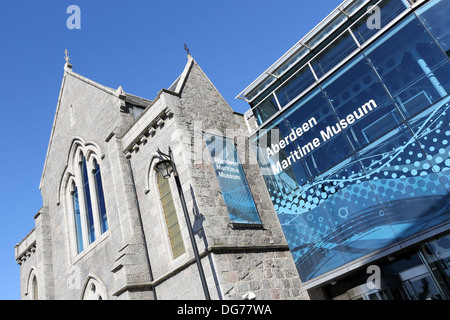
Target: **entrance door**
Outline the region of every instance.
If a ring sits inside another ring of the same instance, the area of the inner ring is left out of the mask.
[[[366,284],[358,286],[349,290],[344,294],[333,298],[333,300],[391,300],[395,299],[393,294],[390,288],[384,288],[380,290],[374,289],[369,289]]]
[[[365,282],[367,278],[367,274],[363,273],[363,269],[357,273],[355,272],[352,277],[344,278],[340,283],[341,287],[336,286],[333,290],[334,283],[327,287],[331,295],[337,300],[450,300],[450,233],[427,241],[423,243],[413,250],[401,254],[380,265],[381,271],[381,287],[377,290],[370,290]]]
[[[413,268],[404,271],[398,274],[402,282],[401,284],[403,289],[406,294],[406,300],[441,300],[442,297],[437,288],[426,268],[425,265],[420,265]]]
[[[418,277],[404,282],[403,285],[405,290],[411,299],[408,300],[442,300],[441,294],[439,292],[437,288],[429,275]]]
[[[420,300],[441,300],[442,296],[431,278],[424,264],[414,267],[403,271],[397,274],[399,281],[396,283],[378,289],[369,289],[366,284],[358,286],[349,290],[343,295],[333,298],[337,300]]]

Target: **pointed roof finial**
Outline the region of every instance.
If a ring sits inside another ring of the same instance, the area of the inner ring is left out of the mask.
[[[68,51],[69,50],[65,49],[65,57],[64,57],[66,61],[66,63],[69,63],[70,57],[69,59]]]
[[[70,69],[72,68],[72,66],[69,62],[70,58],[69,57],[68,51],[69,50],[65,49],[65,55],[64,59],[66,60],[65,68],[67,71],[67,68]]]
[[[190,55],[190,51],[187,45],[186,44],[185,42],[184,46],[184,50],[186,50],[187,54]]]

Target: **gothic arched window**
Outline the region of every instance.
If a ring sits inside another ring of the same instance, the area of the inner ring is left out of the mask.
[[[164,216],[170,241],[173,257],[174,259],[180,256],[185,253],[185,248],[182,235],[178,221],[178,218],[174,203],[170,186],[169,179],[164,178],[161,172],[157,171],[156,176],[158,188],[160,196],[161,205],[164,212]]]
[[[70,242],[74,252],[79,254],[103,234],[108,230],[107,213],[99,159],[98,154],[98,147],[91,143],[87,146],[79,141],[75,141],[71,151],[71,155],[66,173],[67,188],[69,192],[68,206],[69,214],[68,222],[70,229]]]

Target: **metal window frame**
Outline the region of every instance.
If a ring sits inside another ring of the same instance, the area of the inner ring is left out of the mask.
[[[268,87],[294,67],[295,61],[280,74],[276,74],[276,70],[282,69],[286,64],[290,63],[290,59],[296,55],[303,47],[309,50],[309,51],[297,58],[297,61],[304,57],[313,49],[323,42],[329,35],[352,17],[357,12],[363,7],[371,1],[369,0],[365,1],[361,4],[349,15],[344,11],[349,8],[354,0],[350,2],[346,0],[332,12],[305,36],[298,42],[279,59],[269,68],[237,96],[236,99],[240,99],[250,103],[260,96],[264,91]],[[320,34],[320,32],[338,18],[335,14],[338,12],[345,14],[346,18],[338,24],[331,30],[323,36],[321,40],[317,42],[314,46],[311,47],[305,43],[310,41]],[[401,0],[407,9],[414,8],[429,0],[417,0],[413,5],[407,0]],[[368,11],[359,17],[348,29],[352,28],[359,21],[368,14]],[[249,99],[245,97],[245,95],[259,88],[258,92]],[[353,33],[349,31],[358,46],[359,46],[359,42],[355,38]],[[380,0],[374,5],[377,6],[384,0]],[[337,38],[341,36],[346,31],[343,31]],[[328,44],[324,49],[330,45]]]
[[[418,0],[413,6],[409,5],[404,8],[406,9],[366,41],[362,44],[355,40],[358,48],[351,53],[330,70],[320,77],[317,76],[311,65],[311,61],[313,60],[331,45],[335,42],[333,40],[329,43],[320,51],[304,64],[308,66],[316,79],[316,83],[314,83],[297,96],[297,97],[284,106],[280,107],[279,111],[262,123],[255,129],[249,132],[249,136],[253,135],[269,122],[273,120],[312,90],[316,86],[322,83],[332,74],[338,69],[374,42],[389,30],[394,25],[414,10],[419,5],[428,1],[429,0]],[[359,22],[363,18],[369,13],[365,13],[360,17],[340,34],[336,38],[336,39],[346,32],[349,31],[352,37],[356,40],[354,34],[350,29]],[[302,66],[287,79],[268,94],[268,96],[275,92],[300,71],[305,66]],[[267,99],[264,99],[249,110],[251,112]],[[386,0],[380,0],[374,5],[377,5]],[[405,0],[401,0],[405,5]],[[368,2],[366,1],[362,6]]]
[[[334,20],[338,18],[339,14],[343,14],[352,4],[356,0],[345,0],[335,9],[291,48],[270,67],[237,96],[236,99],[241,99],[248,102],[251,102],[259,96],[264,90],[268,86],[277,79],[275,77],[257,93],[248,100],[245,96],[256,89],[266,81],[276,70],[281,68],[288,62],[291,57],[295,56],[301,48],[305,48],[310,51],[323,42],[328,36],[330,34],[344,23],[363,7],[372,0],[366,0],[353,11],[350,15],[345,14],[346,18],[344,20],[323,36],[321,40],[316,43],[313,47],[308,46],[306,43],[310,41],[320,34],[320,32],[333,22]],[[290,70],[295,64],[294,62],[290,67],[277,76],[280,77]],[[298,58],[298,61],[307,54],[307,53]]]

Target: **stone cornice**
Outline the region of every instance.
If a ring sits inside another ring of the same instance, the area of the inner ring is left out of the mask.
[[[20,265],[26,261],[36,250],[36,241],[33,241],[30,245],[17,256],[16,257],[16,262]]]

